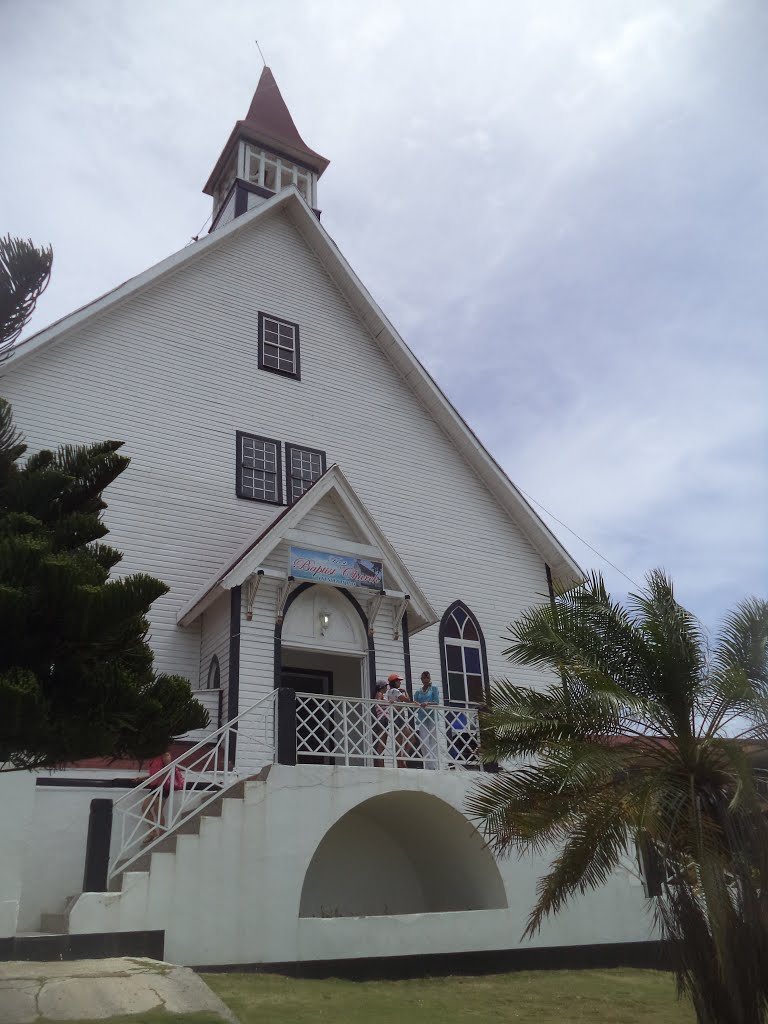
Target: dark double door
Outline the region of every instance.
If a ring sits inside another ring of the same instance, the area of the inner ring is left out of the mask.
[[[333,750],[333,711],[329,704],[321,699],[315,701],[310,699],[297,706],[297,733],[298,759],[300,763],[319,764],[332,764],[334,760],[326,755]],[[320,698],[333,694],[333,673],[319,670],[297,669],[286,667],[281,671],[281,685],[292,689],[298,693],[312,695]]]

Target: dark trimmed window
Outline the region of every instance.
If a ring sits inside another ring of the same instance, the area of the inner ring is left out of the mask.
[[[485,704],[488,678],[487,659],[484,639],[478,622],[469,609],[461,602],[456,601],[447,609],[441,621],[439,637],[444,690],[444,700],[446,704],[476,705]]]
[[[215,654],[211,660],[209,667],[206,685],[206,689],[220,689],[221,685],[220,664],[217,656]]]
[[[300,359],[299,326],[283,319],[259,312],[258,319],[258,364],[259,368],[294,378],[300,380]]]
[[[322,476],[326,469],[326,457],[323,451],[300,447],[286,443],[287,483],[288,504],[292,504],[300,497]]]
[[[279,441],[237,431],[237,469],[236,490],[238,497],[276,504],[282,504],[282,471],[280,445]]]

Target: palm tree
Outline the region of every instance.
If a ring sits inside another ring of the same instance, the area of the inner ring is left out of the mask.
[[[758,761],[768,750],[768,601],[749,598],[728,614],[712,648],[700,623],[675,600],[671,582],[662,571],[653,571],[643,593],[628,596],[626,607],[611,600],[599,573],[547,605],[529,611],[510,627],[509,661],[550,670],[552,682],[540,691],[504,680],[495,682],[483,724],[483,756],[487,761],[506,763],[506,769],[479,782],[468,803],[498,854],[554,851],[548,872],[540,879],[525,933],[530,936],[574,895],[599,887],[638,850],[655,893],[656,921],[674,956],[679,990],[690,994],[700,1021],[709,1024],[759,1024],[768,1012],[768,799]]]

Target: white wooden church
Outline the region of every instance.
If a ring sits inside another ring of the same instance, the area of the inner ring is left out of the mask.
[[[184,787],[170,788],[159,821],[145,765],[89,763],[4,783],[5,812],[16,825],[0,842],[0,952],[35,958],[99,951],[148,952],[191,965],[311,965],[415,957],[422,964],[487,957],[508,963],[607,963],[642,955],[652,937],[644,890],[630,869],[550,922],[532,942],[519,941],[544,861],[496,861],[464,811],[466,795],[479,779],[477,712],[495,675],[536,683],[536,672],[511,668],[502,656],[505,628],[524,608],[549,599],[552,580],[576,582],[582,573],[408,348],[322,225],[319,192],[327,161],[301,139],[269,68],[265,68],[245,118],[236,122],[204,188],[214,204],[211,233],[19,345],[0,382],[31,450],[112,438],[124,439],[131,466],[106,493],[110,542],[126,553],[120,572],[146,571],[167,581],[171,591],[153,607],[151,640],[158,670],[186,675],[211,714],[208,730],[181,738],[160,781],[182,777]],[[373,700],[376,680],[399,674],[411,694],[426,670],[440,690],[441,704],[421,714],[413,705]],[[425,715],[434,739],[429,751],[418,738]]]

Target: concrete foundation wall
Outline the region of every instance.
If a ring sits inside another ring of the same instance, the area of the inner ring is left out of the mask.
[[[16,933],[19,915],[25,862],[34,812],[35,776],[28,772],[0,772],[0,806],[2,810],[3,826],[0,830],[0,938],[12,936]]]
[[[33,813],[29,823],[22,867],[22,886],[18,930],[22,932],[39,930],[42,913],[61,913],[66,900],[82,891],[89,817],[91,801],[95,798],[116,800],[132,788],[55,787],[35,786],[33,781],[32,795]],[[119,836],[113,827],[112,850],[116,849]]]
[[[166,958],[185,964],[277,963],[291,961],[512,948],[518,946],[545,859],[482,863],[470,847],[479,840],[468,821],[460,816],[466,794],[477,778],[471,773],[275,765],[266,782],[250,781],[242,798],[225,800],[221,818],[203,818],[199,834],[180,835],[175,853],[154,853],[149,871],[125,873],[122,893],[82,895],[69,915],[72,933],[164,929]],[[642,889],[619,871],[608,887],[578,901],[544,927],[532,942],[538,946],[642,941],[654,937]],[[378,875],[390,871],[403,880],[397,899],[373,917],[302,917],[301,912],[354,913],[357,906],[370,911],[371,900],[387,894]],[[327,835],[338,851],[346,840],[354,845],[355,871],[350,870],[348,895],[338,882],[350,865],[323,860],[322,845]],[[476,907],[497,905],[498,909],[450,910],[445,895]],[[348,903],[337,907],[342,895]]]

